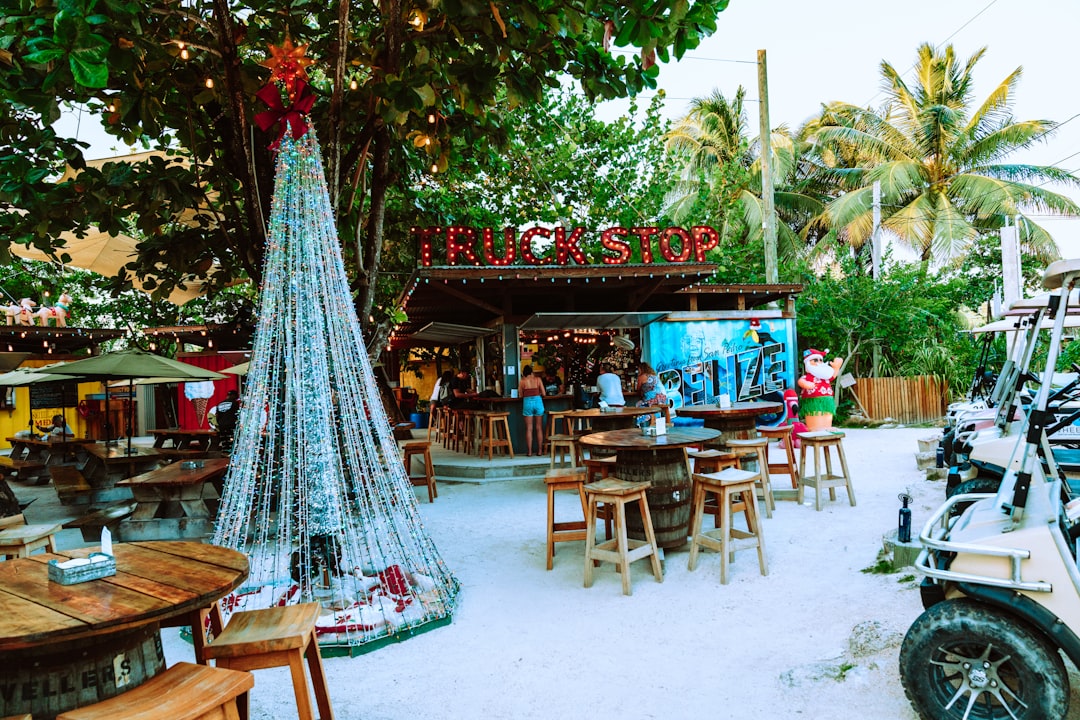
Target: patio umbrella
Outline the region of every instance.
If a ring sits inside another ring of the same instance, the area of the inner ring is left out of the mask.
[[[248,373],[250,360],[234,366],[222,369],[222,372],[239,376],[246,376]]]
[[[127,380],[132,388],[136,379],[158,378],[164,381],[223,380],[225,375],[139,350],[127,350],[90,357],[85,359],[38,369],[34,372],[63,375],[83,379],[95,379],[104,382],[111,380]],[[131,452],[131,419],[129,415],[128,454]],[[108,392],[106,387],[106,424],[108,428]],[[111,441],[110,432],[107,428],[106,437],[107,444]]]

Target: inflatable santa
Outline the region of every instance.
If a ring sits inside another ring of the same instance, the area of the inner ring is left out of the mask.
[[[826,352],[808,348],[803,354],[803,358],[805,374],[796,381],[800,391],[799,408],[801,419],[810,431],[826,430],[832,427],[832,419],[835,412],[835,399],[831,381],[838,373],[843,364],[843,358],[835,358],[829,363],[825,362]]]

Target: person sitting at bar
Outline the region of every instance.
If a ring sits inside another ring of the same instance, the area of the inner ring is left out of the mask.
[[[451,393],[451,397],[448,404],[451,408],[455,409],[471,407],[471,402],[478,394],[473,390],[470,376],[467,370],[462,368],[452,380],[450,385]]]
[[[622,391],[622,381],[619,375],[615,373],[613,367],[608,363],[603,363],[601,366],[602,373],[597,377],[596,383],[600,393],[599,400],[609,406],[617,407],[621,407],[625,406],[625,400]]]
[[[57,414],[52,417],[52,424],[48,426],[37,425],[38,431],[44,434],[48,440],[59,439],[63,439],[66,437],[74,437],[74,431],[68,426],[64,417],[62,414]]]

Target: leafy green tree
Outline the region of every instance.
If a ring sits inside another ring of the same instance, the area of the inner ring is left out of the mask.
[[[267,82],[266,47],[275,47],[270,63],[318,61],[306,69],[318,100],[309,116],[322,141],[325,170],[338,227],[353,273],[360,316],[366,323],[374,306],[384,248],[407,239],[385,235],[389,198],[423,168],[438,174],[473,154],[496,152],[516,118],[509,110],[534,104],[566,74],[591,98],[623,97],[655,84],[660,62],[679,57],[712,32],[728,0],[659,0],[649,3],[585,0],[567,2],[452,0],[407,4],[399,0],[312,2],[305,0],[261,0],[134,3],[127,0],[0,0],[5,28],[0,45],[0,199],[23,212],[0,216],[0,229],[10,241],[52,248],[61,232],[99,227],[115,234],[135,228],[146,238],[129,270],[139,276],[160,275],[162,296],[178,275],[204,266],[218,286],[241,274],[259,280],[273,176],[272,135],[254,126],[254,93]],[[104,119],[107,130],[127,143],[173,148],[177,157],[84,168],[81,144],[51,128],[65,104],[75,104]],[[609,44],[640,49],[635,56],[608,53]],[[80,172],[69,181],[54,182],[66,164]]]
[[[1077,178],[1059,167],[1006,162],[1009,156],[1046,138],[1058,125],[1050,120],[1015,120],[1011,113],[1022,68],[1015,69],[977,106],[973,104],[973,69],[986,50],[981,48],[962,64],[950,45],[939,51],[926,43],[919,47],[910,85],[888,61],[881,64],[886,101],[881,109],[868,109],[844,103],[829,103],[813,123],[812,141],[819,147],[817,174],[833,186],[833,199],[816,222],[823,240],[860,247],[872,236],[872,185],[880,182],[882,226],[925,259],[945,263],[962,257],[980,234],[996,231],[1008,217],[1018,216],[1023,249],[1045,262],[1058,255],[1053,239],[1027,213],[1077,216],[1080,208],[1070,199],[1044,187],[1051,182],[1080,188]]]
[[[741,282],[755,276],[763,276],[763,203],[759,137],[751,140],[744,102],[745,89],[740,86],[730,101],[718,90],[703,98],[695,98],[687,115],[680,119],[668,134],[667,151],[682,161],[683,169],[668,197],[669,211],[676,221],[705,217],[717,224],[730,260],[726,265],[733,265]],[[803,243],[796,232],[811,218],[822,211],[822,202],[805,192],[797,177],[801,147],[785,127],[772,130],[770,139],[774,177],[774,201],[779,221],[777,225],[779,258],[786,273],[794,275],[798,268],[793,263],[800,253]],[[762,258],[762,262],[746,262],[755,257]]]
[[[875,279],[859,272],[854,258],[847,256],[836,270],[820,276],[809,275],[804,279],[805,289],[796,302],[801,347],[831,348],[834,354],[845,357],[844,371],[858,376],[934,374],[944,377],[955,391],[966,390],[974,362],[975,347],[966,337],[960,311],[967,296],[965,283],[961,279],[941,276],[928,271],[924,264],[890,263],[887,258],[882,276]],[[875,348],[880,359],[875,369]]]

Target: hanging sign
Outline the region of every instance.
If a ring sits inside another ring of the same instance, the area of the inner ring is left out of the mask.
[[[706,262],[706,252],[716,247],[719,241],[719,233],[710,226],[696,226],[686,229],[679,227],[613,227],[602,230],[598,237],[583,227],[550,229],[541,227],[528,228],[519,234],[513,227],[502,230],[502,241],[497,248],[495,231],[491,228],[478,228],[461,226],[443,227],[434,226],[423,228],[415,227],[411,230],[419,245],[420,266],[429,267],[435,264],[436,256],[446,265],[491,266],[526,265],[588,265],[592,264],[619,265],[628,263],[637,249],[641,263],[648,264],[661,261],[671,263]],[[582,243],[599,239],[600,252],[591,251],[591,258],[582,247]]]

